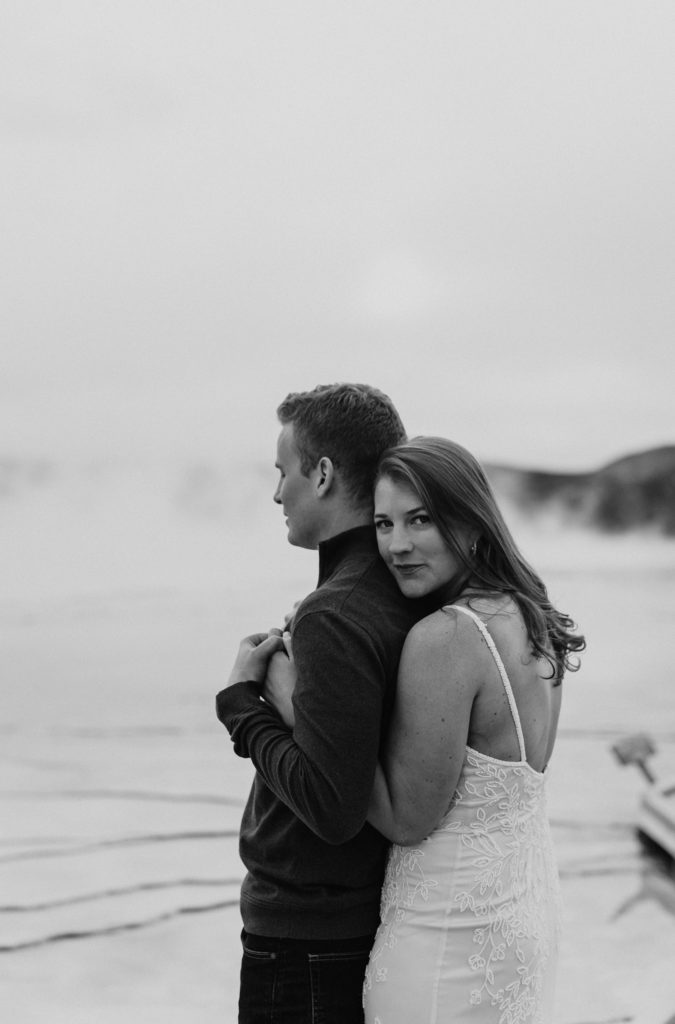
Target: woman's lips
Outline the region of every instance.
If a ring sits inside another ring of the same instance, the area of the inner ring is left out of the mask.
[[[393,565],[395,572],[402,576],[412,576],[424,567],[422,564],[395,564]]]

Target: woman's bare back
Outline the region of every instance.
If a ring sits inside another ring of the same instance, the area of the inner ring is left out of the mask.
[[[550,662],[543,658],[537,658],[533,652],[520,609],[512,598],[502,595],[489,596],[467,595],[456,602],[474,612],[485,624],[504,665],[512,690],[521,724],[528,764],[536,771],[542,772],[548,763],[554,745],[561,703],[562,686],[555,686]],[[475,628],[477,658],[481,660],[481,675],[483,679],[475,698],[471,713],[468,741],[470,747],[499,760],[521,761],[518,738],[506,691],[493,655],[476,627],[467,622],[464,628]],[[446,607],[446,613],[454,614],[451,607]]]

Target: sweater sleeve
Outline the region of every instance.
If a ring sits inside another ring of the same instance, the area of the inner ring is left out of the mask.
[[[250,757],[268,787],[318,836],[330,844],[342,844],[357,834],[364,825],[377,762],[387,672],[372,637],[361,624],[335,611],[310,611],[299,619],[293,633],[293,650],[298,679],[294,695],[295,727],[291,734],[273,710],[260,701],[254,687],[246,683],[237,684],[218,695],[218,716],[230,732],[237,754]]]

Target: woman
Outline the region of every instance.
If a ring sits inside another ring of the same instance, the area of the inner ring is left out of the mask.
[[[554,745],[561,700],[561,680],[573,654],[586,645],[573,631],[573,622],[550,604],[544,585],[518,552],[480,465],[465,449],[442,438],[416,438],[385,453],[380,463],[375,491],[375,521],[380,552],[405,595],[415,599],[437,594],[440,609],[418,623],[407,637],[400,665],[396,703],[384,761],[378,769],[369,815],[370,822],[393,842],[383,888],[381,922],[366,974],[364,1002],[366,1024],[402,1024],[465,1020],[481,1024],[550,1021],[560,915],[558,881],[545,804],[545,773]]]
[[[366,1024],[435,1024],[465,1021],[475,1024],[543,1024],[551,1020],[560,915],[558,879],[545,805],[545,773],[554,745],[565,670],[577,668],[571,657],[586,646],[569,617],[553,608],[542,582],[521,556],[504,521],[482,467],[464,448],[442,438],[422,437],[386,451],[379,464],[375,490],[374,515],[380,553],[406,596],[428,600],[439,609],[412,628],[400,661],[396,700],[383,763],[378,767],[368,821],[392,841],[382,896],[381,921],[366,973],[364,1003]],[[272,698],[284,720],[292,727],[293,709]]]

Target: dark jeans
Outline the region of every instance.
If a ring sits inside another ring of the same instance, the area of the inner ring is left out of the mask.
[[[238,1024],[363,1024],[362,991],[365,969],[375,935],[345,940],[304,941],[261,937],[248,934],[244,931],[242,935],[243,950]]]

